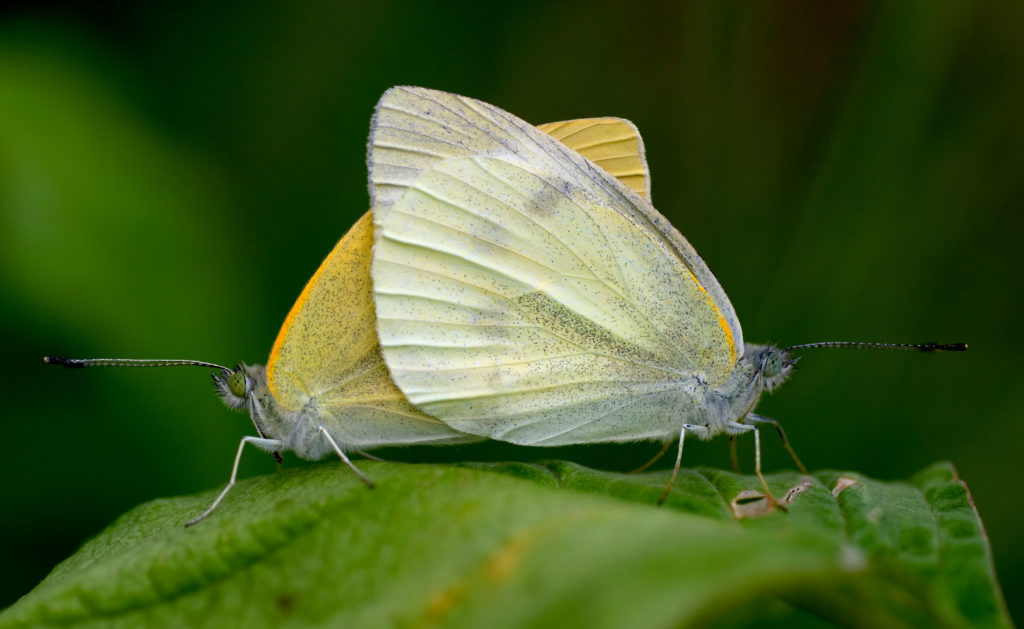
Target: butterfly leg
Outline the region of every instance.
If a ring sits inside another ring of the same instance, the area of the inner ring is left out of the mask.
[[[363,450],[359,449],[353,449],[354,452],[367,459],[379,462],[387,462],[386,460],[371,454]]]
[[[774,425],[784,446],[802,474],[809,474],[807,469],[798,457],[789,442],[784,431],[779,423],[775,420],[751,413],[747,415],[747,420],[753,423],[769,424]]]
[[[666,441],[656,455],[651,459],[641,466],[628,472],[628,474],[638,474],[646,470],[663,456],[667,451],[672,441]]]
[[[761,457],[760,436],[759,431],[756,426],[735,422],[731,422],[726,425],[726,430],[731,434],[740,434],[753,431],[755,440],[755,473],[763,487],[766,499],[776,507],[785,512],[787,509],[775,499],[762,473],[761,466]],[[752,417],[748,414],[748,418]]]
[[[344,453],[337,443],[325,428],[321,425],[318,430],[325,438],[335,452],[344,463],[371,489],[375,487],[374,483],[358,469]]]
[[[275,452],[284,447],[284,443],[280,440],[249,436],[246,436],[241,440],[235,457],[229,482],[209,507],[201,514],[197,517],[185,523],[185,527],[193,526],[207,517],[212,513],[235,484],[240,460],[244,446],[248,443],[267,451]]]
[[[736,442],[736,435],[732,434],[729,437],[729,448],[731,465],[733,472],[737,474],[741,473],[738,457]]]
[[[661,495],[657,503],[660,507],[664,503],[677,477],[681,464],[685,435],[688,430],[697,433],[701,433],[701,438],[707,438],[708,434],[708,429],[703,426],[684,424],[680,430],[678,451],[672,474],[668,483]]]

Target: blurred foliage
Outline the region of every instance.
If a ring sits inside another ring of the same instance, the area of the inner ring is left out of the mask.
[[[796,376],[759,409],[782,422],[807,466],[855,469],[877,478],[902,478],[937,458],[950,459],[971,482],[1013,615],[1024,615],[1024,551],[1013,484],[1024,477],[1022,458],[998,445],[1024,442],[1024,392],[1015,365],[1024,288],[1021,254],[1024,146],[1024,6],[1019,3],[842,2],[692,3],[613,3],[283,3],[258,0],[244,5],[27,3],[0,15],[0,323],[9,350],[3,373],[8,456],[3,474],[8,495],[0,605],[16,600],[87,538],[130,507],[153,497],[189,493],[225,483],[237,441],[252,425],[219,407],[202,370],[59,370],[42,365],[42,355],[198,358],[223,363],[264,361],[285,312],[323,256],[366,207],[365,142],[373,103],[392,84],[417,84],[478,97],[535,122],[613,114],[633,120],[645,136],[656,204],[697,247],[728,292],[750,341],[789,344],[818,340],[969,341],[966,355],[808,351]],[[543,450],[490,445],[388,452],[400,459],[529,460],[558,456],[606,469],[626,469],[642,462],[657,448],[651,444]],[[724,440],[689,448],[685,464],[729,465]],[[779,444],[765,440],[767,469],[790,465]],[[274,469],[270,458],[244,458],[243,476]],[[752,443],[740,441],[742,459],[749,470]]]

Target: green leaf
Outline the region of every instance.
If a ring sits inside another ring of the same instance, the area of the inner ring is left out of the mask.
[[[1011,627],[995,578],[988,544],[968,491],[949,464],[934,464],[906,483],[881,483],[853,473],[827,471],[804,477],[790,473],[770,475],[769,483],[779,498],[798,486],[785,514],[778,511],[737,519],[732,504],[739,491],[759,489],[756,478],[709,469],[683,471],[664,508],[654,506],[668,476],[664,472],[630,475],[594,471],[571,463],[423,465],[366,462],[365,469],[379,484],[370,492],[338,463],[289,470],[241,482],[211,517],[190,529],[182,525],[208,505],[216,492],[150,502],[131,510],[58,567],[33,591],[0,615],[0,627],[182,626],[429,627],[660,627],[806,623],[866,627]]]

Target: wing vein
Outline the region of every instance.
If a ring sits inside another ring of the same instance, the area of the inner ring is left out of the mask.
[[[608,287],[608,284],[595,275],[588,265],[576,256],[580,263],[593,274],[589,277],[576,275],[564,272],[550,266],[530,256],[488,239],[462,231],[462,233],[484,243],[507,252],[512,256],[531,262],[551,272],[556,275],[575,279],[599,281]],[[482,216],[463,207],[447,201],[425,192],[429,196],[441,203],[453,208],[461,210],[472,216],[476,216],[498,227],[503,227],[486,217]],[[395,213],[413,217],[445,228],[460,231],[460,230],[430,218],[410,213],[396,208]],[[393,236],[384,236],[392,240],[415,246],[421,246],[445,255],[451,255],[469,261],[469,259],[428,245],[419,245],[403,240],[399,240]],[[481,263],[476,263],[483,268],[489,269],[492,268]]]
[[[542,439],[532,442],[534,444],[548,441],[578,429],[583,426],[594,423],[608,416],[613,413],[621,411],[628,406],[634,405],[646,397],[662,394],[663,390],[646,392],[624,400],[621,404],[609,409],[595,417],[589,417],[577,423],[570,427],[551,434]],[[506,431],[497,437],[500,439],[512,432],[514,429]]]
[[[650,319],[631,297],[624,294],[614,283],[610,283],[597,274],[592,266],[582,259],[576,251],[565,241],[549,231],[540,224],[533,221],[567,250],[592,274],[594,279],[610,289],[621,299],[632,307],[633,312],[637,313],[647,326],[657,334],[678,358],[683,359],[681,351],[675,343],[665,335],[664,331],[654,324]],[[606,235],[591,215],[574,199],[567,195],[562,195],[579,210],[579,214],[585,217],[592,225],[595,231],[600,235],[607,250],[614,251],[609,242]],[[619,282],[625,287],[626,283],[620,261],[616,256],[612,256],[618,275]],[[515,189],[508,182],[481,165],[487,172],[510,188]],[[537,178],[560,194],[562,191],[542,177]],[[524,216],[528,220],[532,220],[528,217]]]
[[[582,384],[605,382],[605,380],[580,380],[559,383],[553,385],[549,384],[525,387],[520,387],[499,392],[480,393],[468,395],[459,395],[455,397],[441,397],[433,398],[428,402],[431,404],[452,401],[458,401],[495,399],[507,396],[516,396],[541,391],[553,391],[573,387],[577,387]],[[652,391],[647,391],[635,395],[636,398],[657,394],[669,390],[674,386],[672,381],[654,381],[664,386]],[[650,381],[637,379],[629,380],[614,381],[618,384],[649,385],[654,384]],[[474,419],[484,419],[484,416],[471,418]],[[460,416],[458,420],[469,419]]]
[[[582,346],[581,344],[551,330],[534,324],[483,324],[457,323],[441,321],[432,321],[428,323],[440,323],[451,326],[474,327],[503,327],[519,329],[536,329],[541,330],[555,338],[581,350],[580,354],[600,357],[615,361],[669,374],[676,376],[682,373],[663,366],[644,362],[598,351]],[[439,346],[430,346],[419,343],[396,343],[385,346],[389,348],[440,347],[455,347],[450,344]],[[413,323],[424,323],[423,319],[411,319],[399,317],[381,316],[380,321],[401,321]],[[500,366],[535,363],[539,361],[535,359],[530,361],[503,362]],[[449,369],[436,368],[435,371],[457,371],[461,369],[477,369],[465,367]],[[480,369],[491,369],[498,365],[478,367]]]

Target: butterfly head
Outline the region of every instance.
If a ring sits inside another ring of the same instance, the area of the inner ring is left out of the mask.
[[[255,386],[255,380],[249,373],[250,368],[243,363],[236,366],[233,370],[225,369],[218,373],[211,374],[215,384],[218,394],[225,405],[232,409],[240,409],[245,408]]]
[[[266,378],[266,368],[262,365],[251,366],[241,363],[233,369],[221,368],[221,372],[211,374],[222,402],[231,409],[247,410],[260,436],[267,438],[278,438],[283,432],[278,423],[280,413],[277,412],[268,388]]]
[[[762,347],[759,351],[759,357],[758,378],[761,382],[762,388],[771,391],[787,380],[794,367],[796,360],[785,350],[770,345]]]

